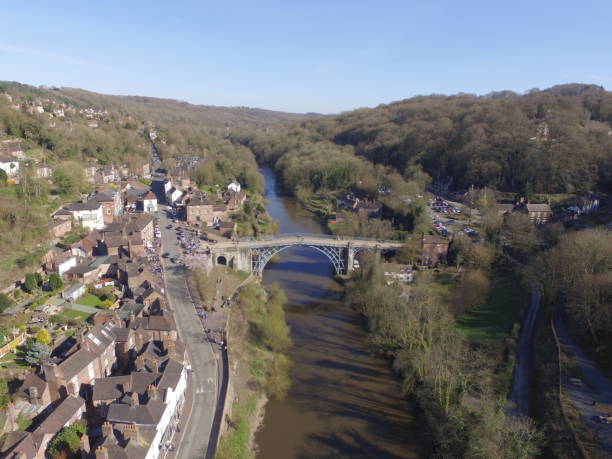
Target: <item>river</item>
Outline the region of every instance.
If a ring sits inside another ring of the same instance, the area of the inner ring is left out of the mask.
[[[361,457],[366,458],[409,458],[424,457],[427,452],[424,436],[424,419],[415,407],[407,402],[402,395],[399,381],[390,369],[388,362],[370,353],[365,332],[357,314],[342,303],[343,288],[332,277],[333,269],[327,258],[318,252],[307,248],[291,248],[280,253],[278,259],[270,261],[263,274],[264,284],[279,283],[288,297],[287,320],[291,328],[293,346],[290,356],[294,364],[291,374],[292,386],[287,397],[282,401],[270,400],[267,405],[263,424],[256,436],[259,458],[265,459]],[[279,220],[281,232],[323,233],[323,228],[315,218],[297,205],[294,199],[283,194],[272,171],[262,167],[261,171],[266,181],[266,196],[269,202],[268,211],[273,218]]]

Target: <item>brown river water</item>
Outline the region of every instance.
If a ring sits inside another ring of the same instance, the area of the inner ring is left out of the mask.
[[[265,284],[278,282],[288,296],[287,317],[291,330],[293,346],[290,356],[294,364],[291,374],[292,386],[287,397],[282,401],[270,400],[267,405],[263,423],[256,436],[257,457],[263,459],[316,458],[409,458],[426,457],[428,450],[423,415],[402,396],[399,379],[393,374],[387,361],[371,353],[360,317],[342,302],[343,287],[333,279],[333,267],[324,255],[310,248],[291,248],[283,251],[265,267],[263,278]],[[294,199],[283,195],[271,170],[263,167],[261,171],[265,178],[269,214],[280,222],[280,231],[284,233],[323,233],[323,228],[315,218],[297,205]]]

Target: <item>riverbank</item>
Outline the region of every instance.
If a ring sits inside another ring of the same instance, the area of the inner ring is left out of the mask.
[[[286,354],[291,346],[288,327],[285,321],[284,308],[286,299],[281,289],[275,286],[266,289],[256,281],[243,287],[234,301],[228,323],[227,341],[231,388],[228,393],[228,402],[231,401],[231,406],[226,415],[221,438],[215,457],[222,459],[238,459],[254,457],[256,449],[255,434],[263,420],[266,403],[270,397],[282,400],[290,387],[289,372],[292,364]]]

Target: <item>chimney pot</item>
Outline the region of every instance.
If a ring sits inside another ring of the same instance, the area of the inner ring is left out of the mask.
[[[29,394],[29,402],[33,404],[38,402],[38,389],[34,386],[32,386],[28,388]]]
[[[147,391],[149,399],[150,400],[156,399],[157,397],[157,391],[155,386],[151,384],[151,385],[148,386]]]
[[[110,436],[112,433],[112,424],[107,421],[105,421],[102,426],[102,432],[105,437],[108,436]]]

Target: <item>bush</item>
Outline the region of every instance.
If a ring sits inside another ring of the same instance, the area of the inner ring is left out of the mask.
[[[59,274],[55,273],[51,273],[49,277],[49,286],[52,291],[60,290],[63,286],[63,282]]]
[[[12,302],[10,298],[6,294],[2,293],[0,293],[0,312],[2,312],[7,309],[12,305]]]
[[[25,357],[26,362],[32,365],[40,364],[49,358],[51,354],[51,349],[49,346],[37,341],[31,345]]]
[[[45,328],[41,328],[37,334],[36,337],[37,342],[41,343],[45,345],[49,345],[52,341],[51,337],[49,333]]]
[[[25,279],[25,281],[23,285],[23,288],[26,292],[31,293],[36,290],[36,289],[38,285],[36,277],[34,273],[27,273]]]
[[[49,448],[49,452],[52,456],[56,456],[63,452],[70,453],[76,453],[80,447],[80,439],[86,432],[86,425],[80,422],[78,422],[67,427],[64,427],[55,438],[51,441]]]
[[[287,394],[291,385],[289,374],[292,364],[288,356],[281,353],[275,353],[273,360],[269,363],[266,388],[269,395],[274,397],[279,400],[283,400]]]

